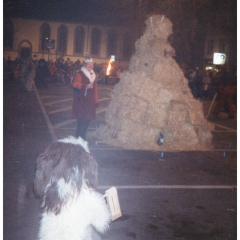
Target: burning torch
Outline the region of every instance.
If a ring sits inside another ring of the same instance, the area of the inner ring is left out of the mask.
[[[113,55],[111,55],[111,57],[109,61],[108,66],[106,71],[106,75],[109,76],[110,74],[111,68],[112,68],[111,64],[115,61],[115,56]]]

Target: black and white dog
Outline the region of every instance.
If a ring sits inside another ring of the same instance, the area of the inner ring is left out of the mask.
[[[97,177],[97,163],[93,156],[89,153],[87,142],[80,138],[69,137],[53,143],[46,148],[45,152],[39,155],[36,164],[36,173],[34,181],[34,186],[35,194],[41,198],[41,204],[42,216],[40,224],[40,228],[38,238],[40,240],[92,240],[95,230],[103,234],[109,227],[110,219],[110,213],[103,196],[95,191],[98,182]]]

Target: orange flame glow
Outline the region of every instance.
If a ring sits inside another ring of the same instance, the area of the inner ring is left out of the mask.
[[[112,60],[110,60],[106,71],[106,75],[109,76],[110,75],[111,67]]]

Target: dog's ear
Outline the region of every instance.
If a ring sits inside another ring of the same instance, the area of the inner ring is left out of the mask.
[[[43,200],[41,207],[42,211],[45,212],[52,212],[57,215],[58,214],[60,213],[62,204],[62,200],[61,200],[59,195],[57,182],[51,182],[51,185],[47,187]]]
[[[98,185],[98,180],[97,171],[98,165],[94,157],[90,154],[86,152],[83,152],[82,156],[84,168],[84,178],[87,185],[90,188],[96,189]]]
[[[44,159],[44,153],[41,153],[37,159],[36,164],[36,169],[34,183],[34,191],[36,196],[39,197],[43,197],[45,189],[49,181],[49,179],[46,174],[46,168],[47,170],[46,162]]]
[[[48,146],[44,152],[45,153],[40,154],[36,161],[36,170],[34,182],[34,191],[36,196],[38,197],[42,197],[44,196],[46,187],[49,183],[52,177],[54,168],[57,166],[61,158],[62,157],[58,154],[61,153],[60,148],[57,143],[52,143],[52,144]]]
[[[58,168],[63,169],[65,170],[61,172],[61,177],[62,175],[67,183],[71,180],[71,181],[75,186],[79,192],[81,191],[83,180],[87,185],[89,187],[94,189],[96,188],[98,184],[97,177],[97,169],[98,165],[95,159],[90,153],[86,152],[84,148],[82,146],[78,145],[73,145],[68,146],[68,150],[65,153],[62,159],[62,162],[60,162],[64,165]]]

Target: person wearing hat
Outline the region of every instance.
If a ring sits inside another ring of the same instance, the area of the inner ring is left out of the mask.
[[[80,137],[86,140],[86,135],[87,129],[91,120],[95,120],[96,114],[96,107],[98,103],[98,96],[96,80],[96,75],[93,70],[94,64],[92,58],[87,58],[84,63],[79,72],[78,71],[72,83],[73,87],[73,97],[72,114],[72,118],[77,119],[76,137]]]

